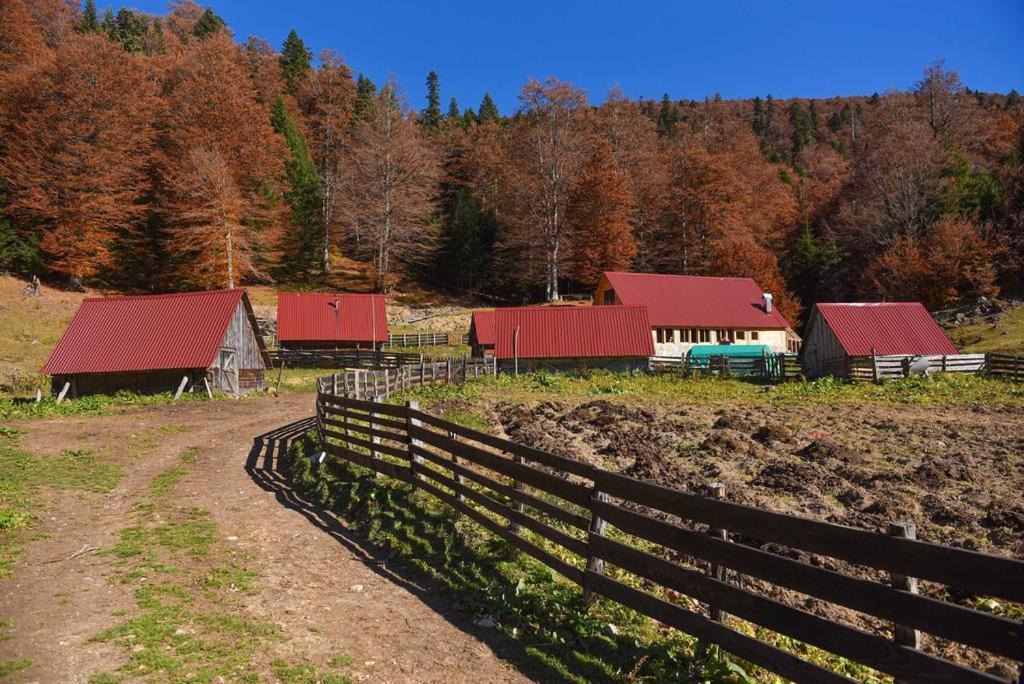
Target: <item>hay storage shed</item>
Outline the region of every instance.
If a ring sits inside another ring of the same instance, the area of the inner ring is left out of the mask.
[[[888,303],[820,303],[815,305],[810,314],[804,340],[803,363],[805,375],[810,378],[831,375],[847,376],[852,365],[875,356],[956,356],[959,352],[920,302],[892,302]]]
[[[494,326],[495,314],[493,310],[473,311],[472,315],[469,336],[472,356],[476,358],[490,358],[494,356],[495,336]]]
[[[378,349],[388,340],[386,301],[384,295],[336,293],[283,293],[278,294],[277,344],[283,349],[298,350]]]
[[[511,373],[529,371],[568,371],[585,372],[589,370],[636,371],[647,370],[650,358],[654,353],[646,306],[554,306],[501,308],[495,310],[495,354],[500,372]]]
[[[41,371],[52,376],[52,390],[59,395],[67,385],[71,396],[109,393],[126,390],[148,393],[211,388],[234,394],[265,388],[265,371],[271,363],[258,331],[257,322],[247,295],[243,289],[157,295],[90,298],[84,300]]]

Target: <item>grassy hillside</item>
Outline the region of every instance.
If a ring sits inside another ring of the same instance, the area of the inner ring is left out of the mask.
[[[1024,356],[1024,307],[1019,307],[1011,310],[994,324],[984,323],[960,326],[946,331],[954,343],[964,352],[993,352]]]

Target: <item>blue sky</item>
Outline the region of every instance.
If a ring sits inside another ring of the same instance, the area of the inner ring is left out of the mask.
[[[910,88],[928,63],[942,56],[970,87],[990,91],[1024,90],[1024,1],[1012,0],[810,2],[806,0],[681,2],[546,1],[522,0],[499,3],[452,1],[331,2],[248,0],[215,0],[211,7],[228,21],[239,41],[256,34],[278,47],[293,27],[315,53],[327,47],[339,51],[355,72],[363,71],[378,83],[394,74],[407,92],[411,106],[422,108],[425,74],[432,68],[440,74],[443,106],[455,95],[461,106],[477,106],[484,92],[490,91],[504,114],[516,109],[518,91],[528,78],[555,75],[586,89],[592,101],[601,102],[609,86],[619,84],[630,97],[702,98],[719,92],[726,98],[759,95],[821,97]],[[166,1],[137,0],[131,5],[147,12],[165,13]]]

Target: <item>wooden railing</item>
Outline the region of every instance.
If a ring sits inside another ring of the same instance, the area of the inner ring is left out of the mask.
[[[428,360],[418,357],[418,362],[394,368],[368,369],[350,369],[318,379],[317,391],[348,396],[356,399],[371,398],[385,399],[395,393],[418,386],[464,382],[469,379],[497,374],[495,359],[469,358],[465,357],[452,359]]]
[[[756,625],[908,682],[997,682],[1006,680],[945,658],[950,649],[921,650],[921,632],[1017,662],[1024,660],[1024,624],[947,601],[939,585],[956,588],[956,593],[1024,602],[1024,561],[918,541],[912,524],[895,523],[886,534],[758,509],[723,500],[724,486],[714,485],[706,496],[632,478],[462,426],[419,410],[414,401],[400,406],[346,396],[335,375],[318,381],[317,422],[326,454],[381,473],[433,495],[476,523],[580,586],[587,597],[602,596],[723,649],[783,677],[802,682],[851,682],[848,678],[738,629],[741,623]],[[889,630],[869,631],[767,595],[773,588],[795,592],[889,623]],[[756,579],[766,593],[756,592],[744,578]],[[928,581],[927,595],[918,594],[918,580]],[[384,395],[363,385],[367,396]],[[681,602],[679,594],[699,603]]]
[[[846,365],[846,376],[852,379],[863,380],[876,380],[899,379],[909,376],[911,366],[920,361],[927,361],[929,372],[969,373],[974,374],[982,372],[986,366],[986,354],[959,354],[957,355],[931,355],[925,356],[903,355],[876,355],[848,357]]]
[[[736,376],[764,380],[770,382],[798,379],[803,375],[798,355],[780,353],[765,355],[718,355],[696,359],[687,354],[677,357],[652,357],[650,361],[651,372],[672,372],[684,374],[690,374],[703,372],[726,376]]]
[[[327,368],[396,368],[404,365],[419,364],[423,357],[419,354],[368,350],[292,350],[280,349],[270,355],[277,366]]]
[[[994,353],[986,353],[985,370],[987,374],[997,377],[1002,377],[1017,381],[1024,381],[1024,358],[1020,357]]]
[[[469,344],[469,333],[419,332],[412,332],[410,333],[397,333],[389,334],[385,347],[411,347],[467,345]]]

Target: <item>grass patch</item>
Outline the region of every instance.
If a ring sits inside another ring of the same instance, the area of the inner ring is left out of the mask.
[[[15,659],[0,660],[0,679],[4,678],[30,667],[33,661],[28,658],[21,658]]]
[[[34,525],[38,511],[43,505],[40,496],[43,488],[50,487],[61,490],[94,493],[106,493],[113,489],[121,479],[122,471],[119,466],[105,462],[101,457],[91,451],[77,450],[65,450],[55,457],[40,456],[17,448],[9,438],[0,442],[0,578],[9,577],[17,561],[25,532]]]
[[[65,417],[83,415],[106,415],[121,412],[130,407],[169,404],[173,402],[173,392],[148,395],[144,395],[126,391],[122,391],[112,395],[93,395],[67,400],[57,405],[56,397],[46,397],[40,402],[29,401],[6,398],[0,399],[0,420],[10,420]],[[178,402],[208,401],[207,395],[201,393],[185,393],[181,397]],[[215,392],[214,397],[225,396]]]
[[[283,684],[349,684],[353,681],[349,677],[339,674],[318,672],[315,666],[304,664],[295,665],[289,664],[285,661],[278,659],[271,663],[276,679]]]
[[[1024,307],[1019,307],[1009,311],[994,324],[984,323],[955,327],[946,331],[953,342],[966,353],[994,352],[1020,356],[1024,356]]]
[[[394,397],[393,401],[419,397],[426,405],[447,400],[484,400],[522,402],[572,398],[607,398],[622,401],[656,401],[668,404],[763,403],[794,404],[881,403],[904,404],[1024,404],[1024,385],[994,378],[962,374],[936,374],[929,377],[891,381],[879,384],[824,378],[809,382],[791,382],[774,385],[712,377],[683,378],[666,374],[658,375],[593,372],[587,375],[532,373],[514,377],[505,375],[475,379],[463,384],[436,385],[412,389]]]
[[[468,620],[482,621],[523,645],[511,658],[525,676],[542,681],[620,681],[630,674],[645,681],[697,681],[740,682],[750,680],[739,665],[718,660],[693,639],[673,630],[663,631],[652,620],[606,600],[588,608],[584,605],[580,588],[532,558],[519,553],[466,518],[456,519],[449,508],[432,497],[404,487],[390,486],[361,469],[333,459],[312,472],[309,455],[319,450],[313,431],[294,445],[283,463],[295,485],[309,495],[334,508],[362,534],[416,574],[427,577],[447,591],[450,604]],[[549,551],[568,557],[568,553],[547,547]]]

